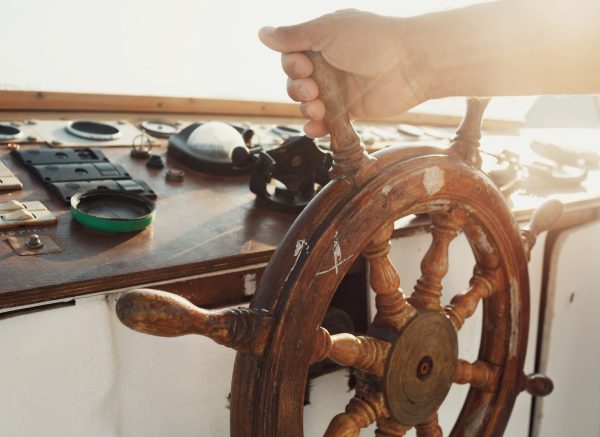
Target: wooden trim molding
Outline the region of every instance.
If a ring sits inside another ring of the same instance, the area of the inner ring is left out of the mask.
[[[301,117],[298,107],[294,104],[270,102],[212,99],[173,97],[79,93],[31,91],[0,91],[0,110],[17,111],[74,111],[176,113],[231,115],[270,116]]]
[[[297,105],[291,103],[239,100],[152,96],[57,92],[35,91],[18,91],[0,90],[0,111],[26,111],[30,112],[53,111],[75,111],[176,114],[198,114],[301,118],[301,114]],[[449,127],[455,127],[461,122],[462,116],[425,113],[411,111],[396,117],[383,120],[360,120],[390,123],[401,123]],[[486,119],[483,128],[491,130],[513,131],[522,127],[522,123],[510,120]]]

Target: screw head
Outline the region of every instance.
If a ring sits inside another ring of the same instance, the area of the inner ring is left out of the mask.
[[[41,241],[40,236],[36,234],[32,234],[29,240],[26,244],[28,248],[33,249],[37,249],[43,247],[44,243]]]

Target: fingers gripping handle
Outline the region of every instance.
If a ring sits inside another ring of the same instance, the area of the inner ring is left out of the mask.
[[[360,142],[359,138],[352,126],[349,118],[346,97],[347,93],[345,79],[343,72],[328,64],[319,52],[306,52],[313,65],[313,72],[312,77],[318,85],[319,91],[319,99],[324,103],[325,109],[325,116],[324,120],[330,130],[332,141],[335,140],[335,146],[348,145]]]
[[[254,309],[240,308],[217,310],[207,310],[197,307],[187,300],[175,294],[149,289],[138,289],[126,293],[119,298],[116,307],[117,316],[123,324],[134,330],[152,335],[172,337],[190,334],[198,334],[206,336],[223,345],[239,350],[261,353],[271,326],[272,319],[263,312]]]
[[[324,103],[325,109],[324,121],[329,129],[331,137],[331,147],[333,154],[332,176],[353,179],[358,169],[368,161],[368,157],[363,146],[349,119],[345,78],[343,72],[328,64],[319,52],[306,52],[313,65],[313,72],[312,77],[319,87],[319,99]]]

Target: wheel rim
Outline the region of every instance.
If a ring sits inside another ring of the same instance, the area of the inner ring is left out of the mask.
[[[516,383],[523,365],[527,336],[528,310],[528,282],[525,258],[516,226],[502,197],[481,172],[447,156],[434,155],[410,159],[410,151],[388,152],[382,155],[381,161],[387,163],[399,158],[403,161],[386,166],[378,176],[354,191],[343,182],[336,180],[290,232],[278,250],[271,265],[278,266],[268,269],[254,300],[253,307],[267,310],[276,317],[276,325],[267,352],[260,361],[238,353],[232,387],[232,435],[301,435],[303,391],[309,364],[310,347],[333,293],[352,262],[368,246],[373,229],[391,222],[398,217],[417,212],[442,212],[455,205],[460,205],[470,218],[464,227],[472,246],[478,264],[489,263],[490,250],[497,250],[502,267],[501,291],[484,301],[484,320],[479,360],[497,365],[502,369],[497,389],[494,393],[472,387],[453,431],[453,435],[492,435],[504,429],[518,391]],[[365,220],[366,214],[377,218],[377,222]],[[453,191],[456,187],[469,188],[459,193]],[[508,235],[498,229],[512,229]],[[254,414],[248,410],[247,405],[253,405]]]

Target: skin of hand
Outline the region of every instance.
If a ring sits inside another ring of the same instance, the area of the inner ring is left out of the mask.
[[[267,47],[282,53],[282,66],[288,77],[287,90],[290,97],[300,103],[300,111],[309,120],[304,127],[306,134],[313,137],[325,135],[328,131],[322,120],[325,112],[323,104],[318,98],[318,86],[310,76],[313,70],[312,62],[302,51],[318,51],[330,65],[344,72],[347,94],[346,99],[351,118],[377,118],[399,114],[426,100],[427,95],[414,76],[406,74],[411,68],[399,45],[396,19],[356,10],[342,10],[297,25],[280,27],[264,27],[259,32],[259,38]]]
[[[328,132],[323,120],[325,109],[318,97],[318,87],[310,77],[313,67],[311,61],[301,52],[310,50],[320,52],[324,59],[345,74],[347,94],[346,101],[351,118],[376,118],[397,115],[428,99],[452,96],[483,96],[561,94],[600,94],[600,0],[501,0],[407,18],[386,17],[354,10],[339,11],[295,26],[261,28],[258,36],[265,45],[282,53],[282,66],[289,77],[288,94],[300,104],[301,111],[308,120],[304,131],[311,136],[319,136]]]

